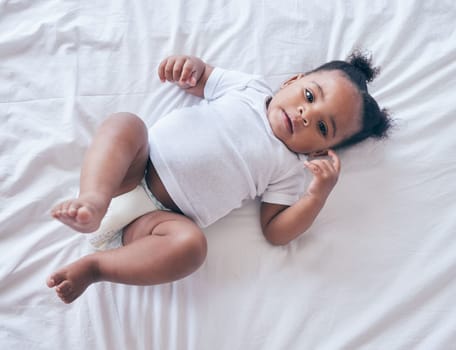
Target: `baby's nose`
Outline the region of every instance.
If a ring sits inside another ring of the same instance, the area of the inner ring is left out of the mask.
[[[309,119],[307,118],[309,117],[303,116],[302,118],[304,125],[304,126],[308,126],[310,123]]]

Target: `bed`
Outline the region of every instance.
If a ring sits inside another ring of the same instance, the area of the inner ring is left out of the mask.
[[[266,350],[289,349],[456,349],[456,315],[453,302],[456,291],[456,36],[456,6],[453,1],[378,0],[374,1],[230,0],[196,1],[172,0],[132,1],[110,1],[0,0],[0,340],[0,349],[256,349]],[[167,55],[179,53],[197,55],[216,66],[264,75],[275,90],[289,77],[333,59],[343,59],[355,48],[369,49],[382,72],[369,89],[377,100],[391,111],[396,123],[389,139],[381,142],[368,141],[340,153],[343,173],[328,202],[310,230],[287,246],[275,247],[267,243],[260,232],[258,201],[249,201],[205,230],[209,251],[205,263],[196,273],[182,280],[165,285],[141,287],[97,282],[72,304],[64,305],[44,282],[50,272],[92,251],[85,237],[51,219],[50,207],[77,192],[81,159],[98,124],[113,111],[128,111],[138,114],[149,125],[171,109],[196,103],[198,98],[188,95],[171,84],[161,84],[156,73],[159,62]]]

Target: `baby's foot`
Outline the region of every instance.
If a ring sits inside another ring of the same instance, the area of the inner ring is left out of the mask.
[[[66,201],[59,204],[54,207],[51,212],[53,217],[77,231],[84,233],[94,232],[100,225],[102,219],[106,212],[109,203],[108,203],[100,197],[96,195],[83,195],[78,198]]]
[[[97,273],[96,264],[90,256],[87,256],[55,272],[48,278],[46,283],[49,288],[55,288],[57,295],[61,298],[63,302],[68,304],[72,302],[80,296],[90,284],[97,281]]]

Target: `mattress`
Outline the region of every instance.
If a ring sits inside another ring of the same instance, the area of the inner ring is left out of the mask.
[[[453,304],[456,293],[456,32],[454,24],[456,6],[453,1],[378,0],[374,1],[228,0],[201,1],[165,0],[139,1],[13,0],[0,2],[0,334],[0,349],[264,349],[456,349],[456,315]],[[389,108],[395,121],[391,136],[383,142],[368,141],[339,153],[343,168],[338,184],[312,227],[289,245],[277,247],[266,242],[260,230],[258,200],[250,201],[204,230],[208,243],[208,257],[199,271],[177,282],[155,286],[130,286],[103,282],[94,284],[73,304],[65,305],[44,282],[52,271],[92,251],[85,237],[51,219],[50,207],[77,193],[81,160],[98,125],[111,113],[124,110],[138,114],[149,126],[172,109],[197,103],[198,99],[170,84],[161,84],[156,73],[159,62],[170,54],[198,55],[212,65],[262,75],[274,89],[293,74],[307,71],[327,61],[346,58],[355,48],[368,49],[382,72],[369,89],[380,105]]]

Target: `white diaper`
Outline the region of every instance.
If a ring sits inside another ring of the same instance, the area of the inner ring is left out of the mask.
[[[98,250],[105,250],[117,248],[122,246],[123,228],[136,219],[144,214],[158,210],[169,210],[161,204],[149,190],[144,178],[137,187],[131,191],[113,198],[103,219],[98,230],[93,233],[88,235],[88,240],[93,247]]]

